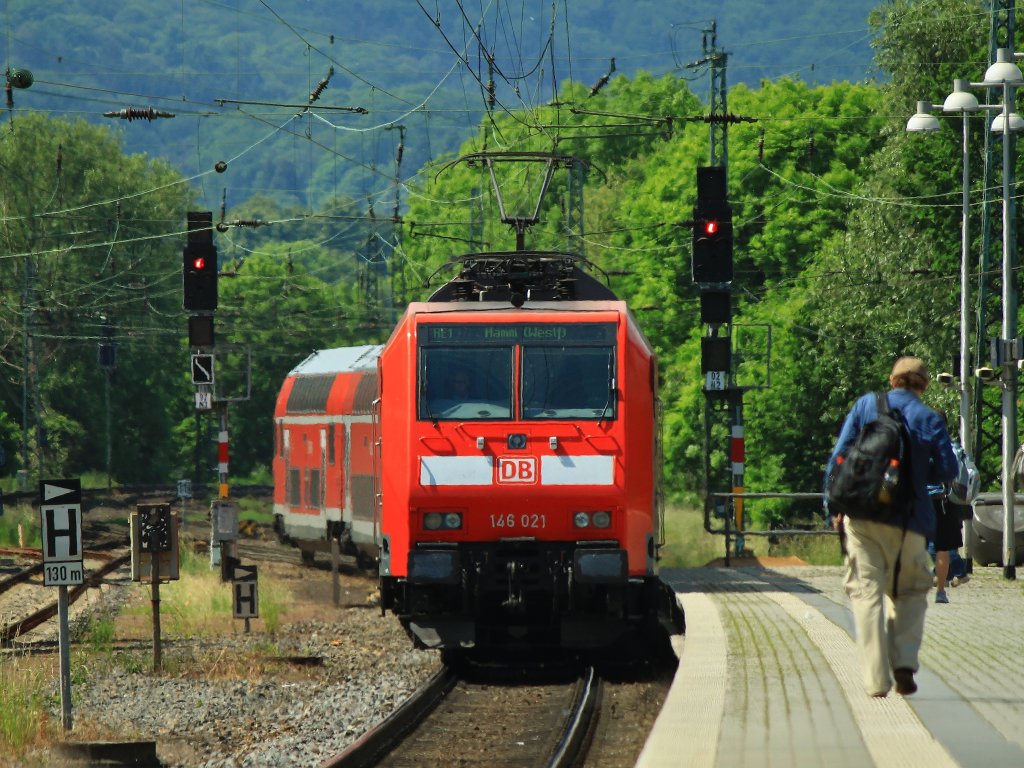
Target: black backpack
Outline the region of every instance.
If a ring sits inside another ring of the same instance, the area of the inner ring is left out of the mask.
[[[901,414],[890,408],[886,393],[876,393],[877,417],[863,426],[855,441],[843,455],[837,456],[828,484],[826,493],[830,511],[841,513],[855,519],[866,519],[895,524],[905,524],[913,496],[910,457],[911,438]]]

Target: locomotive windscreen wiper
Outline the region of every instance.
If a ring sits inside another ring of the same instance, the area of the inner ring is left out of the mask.
[[[425,410],[427,418],[436,426],[438,422],[437,417],[432,413],[431,398],[429,392],[427,368],[427,356],[425,355],[421,374],[420,389],[418,393]]]
[[[608,359],[607,373],[608,379],[608,388],[606,402],[603,408],[598,421],[599,426],[604,421],[613,402],[616,385],[613,368],[613,362],[614,358],[612,354],[609,354]]]

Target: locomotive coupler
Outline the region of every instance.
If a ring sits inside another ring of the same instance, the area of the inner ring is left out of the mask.
[[[525,600],[523,593],[519,575],[520,567],[518,563],[514,561],[509,561],[506,565],[508,592],[507,599],[501,604],[505,608],[518,611],[525,609]]]

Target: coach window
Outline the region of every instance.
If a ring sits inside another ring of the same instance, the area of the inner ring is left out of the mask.
[[[461,347],[432,346],[421,348],[419,372],[419,418],[435,420],[480,420],[509,419],[512,414],[512,346]]]
[[[523,346],[522,355],[522,400],[523,418],[531,419],[614,419],[616,415],[615,382],[615,356],[613,347],[572,347],[549,345]]]
[[[286,494],[288,506],[297,507],[301,505],[301,469],[289,469],[286,476]]]

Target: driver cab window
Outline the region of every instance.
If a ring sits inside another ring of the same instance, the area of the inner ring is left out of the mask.
[[[522,353],[522,399],[523,419],[615,419],[614,350],[610,347],[561,347],[553,346],[524,346]]]
[[[509,419],[512,415],[512,347],[453,347],[434,346],[421,348],[420,357],[419,418],[435,420]]]

